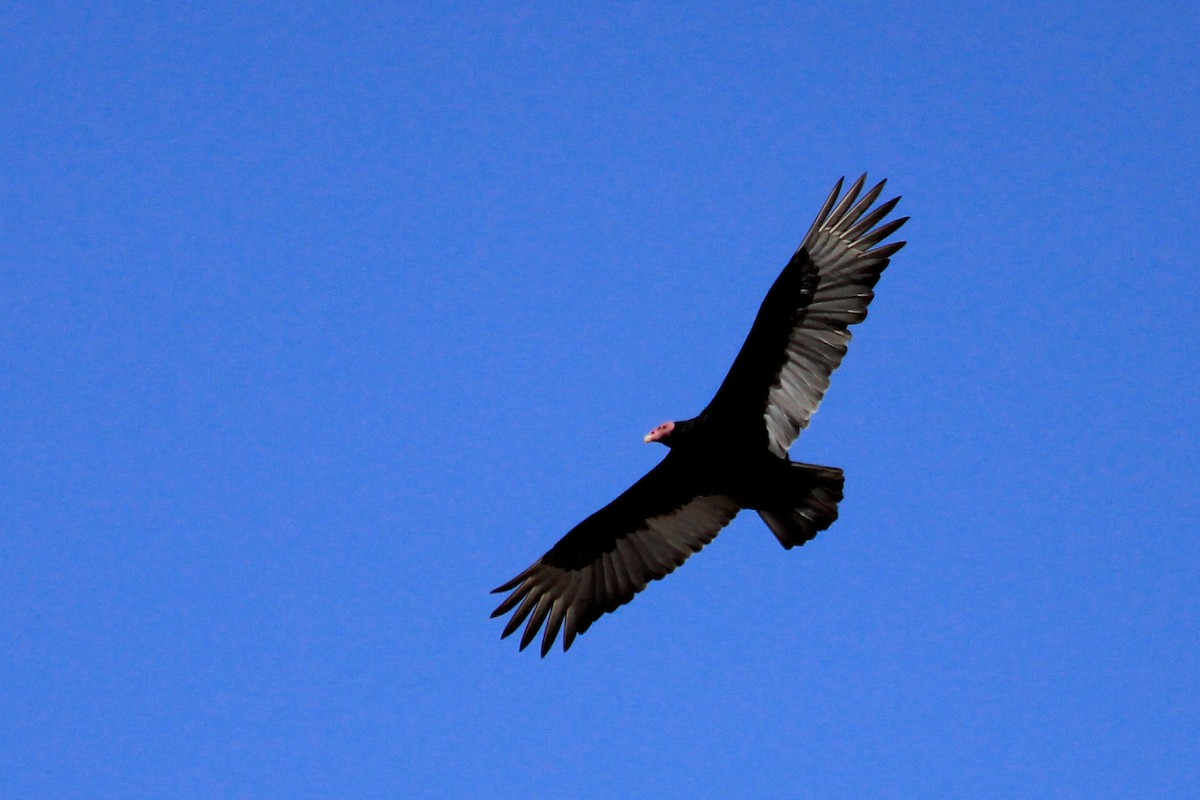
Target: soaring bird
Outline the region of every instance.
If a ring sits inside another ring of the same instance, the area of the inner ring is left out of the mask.
[[[800,245],[766,295],[748,335],[725,378],[707,407],[695,418],[664,422],[644,437],[670,449],[661,462],[616,499],[578,524],[531,566],[493,591],[510,593],[493,612],[493,618],[514,610],[501,636],[508,637],[528,618],[519,646],[523,651],[544,626],[540,654],[547,655],[561,629],[564,651],[601,616],[632,600],[649,582],[665,577],[711,541],[742,509],[754,509],[786,550],[806,543],[837,520],[844,480],[842,469],[790,461],[789,449],[818,407],[852,337],[847,327],[865,319],[877,280],[904,241],[883,244],[908,218],[883,222],[900,200],[899,196],[874,207],[886,180],[863,193],[865,173],[843,194],[844,179],[839,179]]]

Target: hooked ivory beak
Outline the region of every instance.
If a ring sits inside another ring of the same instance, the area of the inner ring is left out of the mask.
[[[647,443],[661,441],[672,433],[675,427],[675,422],[667,422],[660,425],[644,437],[644,442]]]

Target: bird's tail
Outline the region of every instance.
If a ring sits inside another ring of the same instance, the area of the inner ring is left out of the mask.
[[[839,468],[792,462],[789,466],[789,486],[786,492],[786,505],[762,509],[757,512],[785,549],[789,549],[805,543],[830,526],[838,517],[837,505],[843,497],[844,473]]]

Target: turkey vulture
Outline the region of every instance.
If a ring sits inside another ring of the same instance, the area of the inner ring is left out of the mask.
[[[907,221],[907,217],[880,224],[900,200],[899,196],[872,208],[887,181],[880,182],[859,199],[867,177],[864,173],[843,196],[840,178],[801,244],[767,294],[748,335],[729,372],[708,406],[693,419],[663,423],[644,438],[671,448],[662,461],[615,500],[580,523],[531,566],[493,592],[511,592],[492,614],[493,618],[516,609],[501,635],[507,638],[528,618],[520,643],[522,651],[545,625],[540,649],[544,658],[562,629],[564,651],[601,616],[629,601],[651,581],[663,578],[710,541],[744,508],[755,510],[785,549],[804,544],[838,519],[837,505],[844,495],[842,469],[789,461],[789,448],[815,412],[852,338],[847,326],[863,321],[882,271],[905,242],[880,244]]]

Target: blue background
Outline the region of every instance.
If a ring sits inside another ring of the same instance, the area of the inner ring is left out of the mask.
[[[13,798],[116,797],[1188,797],[1200,786],[1197,253],[1200,105],[1200,15],[1195,4],[726,4],[202,4],[14,2],[0,16],[0,795]],[[895,258],[823,406],[792,455],[847,470],[841,521],[806,547],[785,553],[754,515],[744,515],[685,567],[545,661],[501,641],[488,594],[664,455],[639,440],[657,422],[694,415],[714,392],[768,288],[837,177],[868,170],[902,195],[909,246]]]

